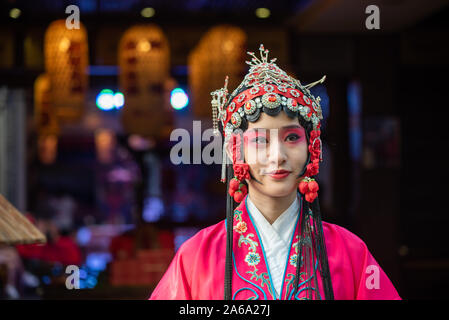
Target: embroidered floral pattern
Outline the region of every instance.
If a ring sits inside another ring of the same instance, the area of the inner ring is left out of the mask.
[[[318,291],[314,286],[313,281],[314,275],[312,274],[309,279],[305,279],[306,273],[304,272],[300,272],[299,277],[299,288],[298,292],[294,295],[293,294],[296,275],[292,273],[288,273],[288,275],[283,282],[286,284],[286,292],[284,298],[287,299],[291,299],[308,300],[307,296],[305,297],[299,297],[299,295],[306,291],[313,291],[317,293],[319,299],[322,299]],[[302,239],[300,239],[299,235],[296,235],[294,243],[292,244],[292,248],[289,259],[289,263],[293,268],[297,269],[297,264],[299,252],[299,246],[302,246],[303,250],[312,247],[312,241],[310,231],[313,230],[313,225],[311,222],[313,218],[311,209],[304,217],[306,225],[305,226],[305,233]],[[304,266],[304,257],[301,253],[299,269]],[[315,273],[317,269],[318,265],[318,261],[316,261],[314,272]]]
[[[296,276],[294,275],[296,274],[289,273],[286,278],[285,280],[286,284],[286,293],[284,299],[290,299],[291,289],[293,288]],[[304,281],[304,272],[301,272],[299,276],[299,281],[302,282]]]
[[[245,272],[252,275],[251,276],[250,280],[256,279],[256,281],[260,281],[261,285],[262,288],[266,286],[270,293],[273,298],[274,298],[274,294],[271,286],[268,273],[262,273],[258,274],[257,271],[259,270],[255,267],[254,266],[254,271],[249,271]]]
[[[234,220],[238,223],[233,227],[234,231],[240,234],[238,241],[238,247],[241,248],[243,244],[248,245],[248,252],[245,257],[244,260],[249,267],[253,267],[255,270],[246,271],[246,273],[251,275],[250,280],[255,279],[257,283],[258,281],[263,289],[266,286],[268,290],[274,299],[274,292],[272,292],[272,287],[270,281],[269,276],[267,272],[263,272],[259,273],[259,271],[256,266],[260,263],[261,258],[260,254],[256,252],[259,245],[257,241],[253,239],[255,237],[254,233],[250,233],[246,234],[248,227],[247,223],[243,220],[242,216],[243,212],[240,210],[234,210]],[[252,299],[255,297],[251,297],[248,299]]]
[[[241,214],[242,216],[242,212],[241,210],[237,210],[237,208],[234,212],[234,216],[235,220],[240,221],[242,221]]]
[[[289,264],[296,268],[297,266],[298,248],[300,242],[299,239],[299,235],[296,235],[295,240],[295,241],[292,245],[293,250],[294,248],[294,254],[291,255],[289,259]]]
[[[298,283],[300,287],[298,292],[294,292],[294,286],[300,246],[306,245],[298,235],[298,227],[295,228],[295,235],[292,240],[286,267],[283,283],[282,290],[279,297],[277,296],[270,276],[266,258],[263,251],[263,246],[258,237],[257,230],[253,224],[245,206],[244,200],[239,207],[234,212],[234,225],[233,229],[235,233],[234,241],[235,269],[234,274],[236,278],[236,284],[233,299],[243,298],[248,299],[257,299],[261,298],[266,299],[271,295],[271,299],[303,299],[303,295],[310,290],[316,291],[312,282],[312,278],[306,279],[308,277],[304,271],[300,272]],[[304,264],[304,257],[301,257],[299,264],[300,269]],[[260,291],[263,293],[263,297],[259,296]],[[310,232],[309,225],[306,231]],[[308,220],[312,218],[307,216]]]
[[[239,221],[236,226],[235,225],[233,229],[237,232],[241,234],[245,233],[247,230],[247,224],[245,222],[241,221]]]
[[[257,253],[253,252],[249,252],[246,256],[245,258],[245,262],[247,262],[248,266],[256,266],[260,261],[260,255]]]
[[[295,267],[297,267],[297,259],[298,255],[296,254],[295,254],[291,256],[289,260],[290,260],[290,264]]]
[[[251,233],[246,236],[242,235],[241,235],[238,242],[238,245],[240,248],[242,243],[249,245],[249,250],[253,252],[256,252],[258,244],[258,243],[250,238],[254,237],[254,234]]]

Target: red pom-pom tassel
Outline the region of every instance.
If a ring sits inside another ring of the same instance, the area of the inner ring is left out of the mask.
[[[311,203],[313,202],[318,195],[316,192],[310,192],[306,194],[305,197],[306,201],[310,202]]]
[[[319,186],[315,179],[309,177],[305,177],[299,184],[298,188],[301,193],[305,195],[306,202],[307,201],[311,203],[315,200],[318,195]]]
[[[314,180],[313,180],[308,183],[308,187],[309,191],[315,193],[319,190],[319,186],[317,182]]]
[[[243,200],[244,196],[242,192],[239,189],[237,192],[236,190],[233,197],[235,202],[239,203]]]
[[[228,192],[231,197],[233,197],[235,193],[236,190],[235,190],[230,187],[229,188]]]
[[[307,193],[308,189],[308,183],[304,180],[302,180],[299,184],[299,191],[303,194]]]
[[[237,178],[233,177],[235,178],[232,178],[229,184],[229,188],[235,191],[238,190],[240,182]]]
[[[247,186],[244,184],[240,184],[239,186],[239,190],[245,195],[247,194]]]

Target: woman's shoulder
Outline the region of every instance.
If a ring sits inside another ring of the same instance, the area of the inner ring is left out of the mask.
[[[352,251],[355,250],[366,250],[367,247],[364,241],[358,236],[352,232],[345,228],[341,226],[323,221],[323,231],[325,240],[327,245],[332,245],[330,246],[337,245],[343,245]]]

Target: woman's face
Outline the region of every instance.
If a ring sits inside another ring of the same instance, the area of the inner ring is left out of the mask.
[[[308,155],[308,147],[306,139],[305,130],[299,123],[298,118],[289,118],[285,112],[281,112],[276,116],[270,116],[262,112],[260,118],[254,123],[248,122],[248,128],[244,133],[244,146],[245,162],[249,164],[251,174],[255,179],[247,180],[250,192],[258,192],[270,197],[285,197],[296,191],[300,180],[298,176],[302,171],[306,163]]]

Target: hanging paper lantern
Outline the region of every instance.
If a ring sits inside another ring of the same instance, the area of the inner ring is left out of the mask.
[[[83,115],[85,104],[85,97],[88,87],[88,77],[86,71],[88,64],[88,53],[87,32],[81,23],[79,29],[68,29],[65,24],[65,20],[58,20],[51,23],[47,29],[45,35],[44,46],[45,66],[52,85],[52,90],[53,104],[58,117],[64,121],[71,122],[79,120]]]
[[[170,54],[168,42],[163,32],[157,25],[140,25],[132,27],[126,31],[120,41],[119,48],[120,84],[120,89],[125,95],[126,103],[122,111],[122,119],[123,125],[126,131],[131,134],[139,134],[143,136],[160,136],[163,131],[166,115],[163,107],[167,102],[167,81],[169,81]]]
[[[33,29],[28,30],[26,34],[23,42],[24,56],[24,63],[27,68],[36,70],[40,70],[44,68],[44,54],[42,34],[41,30],[35,28],[31,28]]]
[[[11,68],[14,66],[14,61],[15,51],[14,46],[15,38],[15,34],[5,28],[2,30],[0,30],[0,68],[6,69]]]
[[[50,134],[57,135],[59,132],[58,120],[53,108],[52,101],[52,95],[50,79],[48,74],[42,74],[35,80],[34,87],[34,116],[35,120],[37,132],[40,134]]]
[[[51,134],[41,134],[38,138],[38,156],[41,163],[49,165],[49,164],[53,164],[55,162],[57,155],[58,136]]]
[[[116,145],[116,137],[114,131],[107,129],[98,129],[95,133],[95,143],[97,159],[100,163],[106,164],[114,161],[114,156]]]
[[[235,88],[239,85],[239,81],[246,70],[245,58],[247,37],[245,33],[239,28],[227,25],[222,25],[213,28],[205,34],[198,45],[190,55],[188,60],[189,70],[189,85],[192,92],[193,106],[194,114],[199,117],[211,117],[211,112],[210,105],[211,97],[210,92],[214,91],[216,87],[222,87],[226,76],[229,75],[229,88]]]
[[[51,83],[48,74],[42,74],[35,79],[34,88],[34,116],[36,125],[36,129],[38,133],[38,157],[41,163],[49,165],[55,162],[57,156],[57,152],[59,128],[57,116],[53,109]]]

